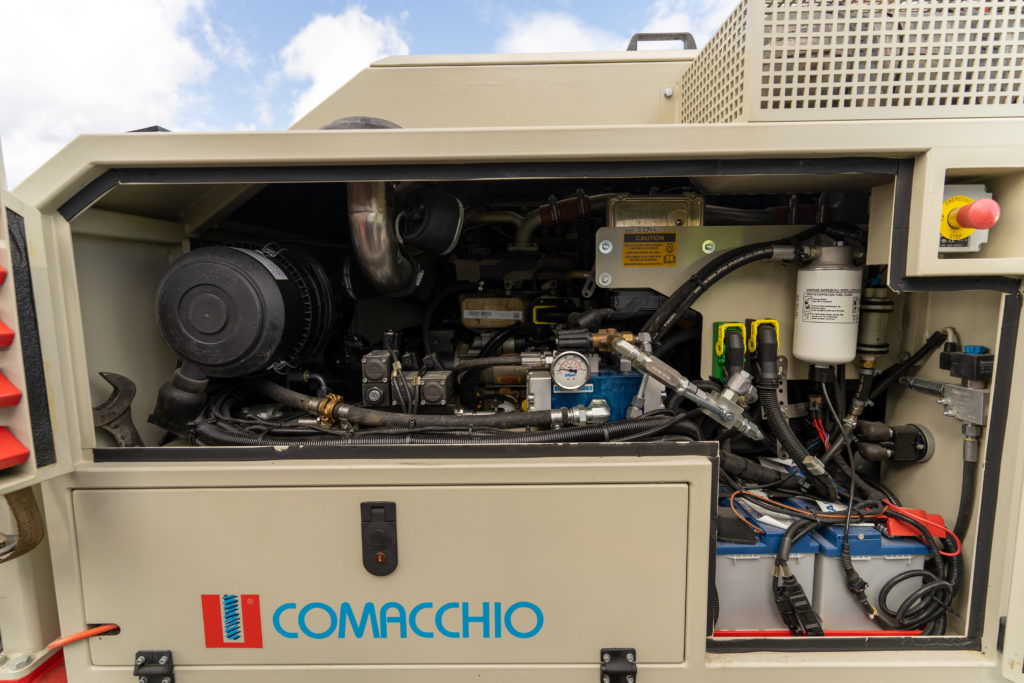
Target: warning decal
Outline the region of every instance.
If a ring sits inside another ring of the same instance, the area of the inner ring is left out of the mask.
[[[860,312],[860,291],[855,289],[839,288],[810,288],[804,290],[797,304],[802,322],[816,323],[821,322],[858,323]]]
[[[675,232],[637,232],[623,234],[622,266],[627,267],[674,267],[677,262],[677,236]]]

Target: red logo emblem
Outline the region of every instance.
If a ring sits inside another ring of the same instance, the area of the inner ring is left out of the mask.
[[[262,629],[259,598],[258,594],[205,594],[201,596],[206,648],[263,648]]]

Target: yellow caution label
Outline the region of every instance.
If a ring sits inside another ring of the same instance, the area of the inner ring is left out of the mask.
[[[677,234],[673,232],[638,232],[623,234],[622,265],[625,267],[674,267],[677,262]]]
[[[956,220],[956,213],[962,207],[971,204],[974,200],[966,196],[954,196],[947,199],[943,202],[941,215],[940,230],[941,235],[946,239],[954,242],[967,239],[976,229],[961,227]]]

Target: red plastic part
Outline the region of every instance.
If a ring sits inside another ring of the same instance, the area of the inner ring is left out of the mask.
[[[862,630],[826,630],[823,634],[827,637],[855,637],[878,636],[911,636],[920,635],[924,631]],[[714,637],[736,637],[749,638],[772,637],[795,637],[787,630],[715,630]]]
[[[24,677],[13,679],[14,683],[67,683],[66,667],[62,650],[58,651],[45,662]]]
[[[0,427],[0,470],[19,465],[24,463],[27,459],[30,451],[22,444],[17,439],[6,427]]]
[[[11,345],[14,339],[15,333],[2,321],[0,321],[0,347],[7,347]]]
[[[961,227],[983,230],[993,227],[1000,218],[1000,208],[997,202],[990,198],[981,198],[957,210],[956,221]]]
[[[1,265],[0,268],[0,284],[1,286],[4,282],[6,278],[7,271]]]
[[[22,392],[13,384],[0,371],[0,408],[15,406],[20,400],[22,396]]]
[[[940,539],[945,538],[945,531],[946,527],[942,516],[937,514],[931,514],[921,510],[905,508],[900,508],[900,510],[920,519],[928,520],[927,527],[935,538]],[[900,537],[923,538],[917,528],[907,523],[887,516],[886,520],[886,534],[892,538]]]

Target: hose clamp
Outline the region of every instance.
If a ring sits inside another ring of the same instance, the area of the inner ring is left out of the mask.
[[[330,426],[334,424],[335,420],[333,413],[335,408],[344,399],[340,395],[328,393],[320,402],[317,409],[318,423],[324,426]]]

